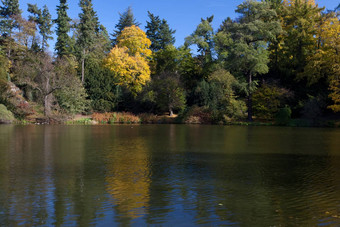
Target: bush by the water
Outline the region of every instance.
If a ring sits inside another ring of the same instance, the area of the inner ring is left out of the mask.
[[[264,119],[273,119],[283,105],[284,100],[291,96],[290,92],[287,90],[283,88],[277,87],[279,86],[264,83],[262,86],[257,89],[253,95],[253,107],[255,115],[259,118]]]
[[[193,106],[190,108],[186,110],[181,117],[182,118],[182,122],[190,124],[208,124],[212,123],[213,119],[211,111],[206,107],[203,107]]]
[[[279,109],[278,113],[276,115],[276,119],[275,117],[276,124],[281,125],[288,125],[290,123],[291,119],[291,113],[292,113],[291,109],[287,106],[286,107]]]
[[[139,115],[139,117],[142,123],[151,124],[159,123],[159,117],[156,115],[147,113],[143,113]]]
[[[7,110],[6,106],[5,106],[2,104],[0,104],[0,122],[13,122],[11,121],[15,120],[13,113],[8,110]]]
[[[94,113],[91,118],[101,124],[105,124],[124,123],[140,123],[141,121],[139,117],[127,112],[124,112],[120,113]]]

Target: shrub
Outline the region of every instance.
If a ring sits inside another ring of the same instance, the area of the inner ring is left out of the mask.
[[[246,104],[244,101],[240,100],[232,99],[227,107],[226,112],[227,117],[233,119],[242,119],[246,116],[247,108]]]
[[[188,116],[190,117],[186,118],[185,123],[190,124],[200,124],[202,123],[200,117],[196,116]]]
[[[92,114],[92,119],[96,121],[101,124],[106,124],[125,123],[140,123],[141,121],[141,119],[137,116],[136,116],[131,113],[125,112],[121,112],[123,113],[96,113]]]
[[[73,85],[65,87],[59,90],[55,93],[55,96],[57,100],[59,105],[66,113],[71,114],[76,114],[85,112],[85,110],[89,108],[90,104],[89,100],[86,99],[87,95],[85,90],[82,85],[78,77],[72,77],[70,74],[70,82]]]
[[[110,119],[111,117],[112,119],[112,113],[93,113],[92,115],[92,119],[98,122],[98,123],[105,124],[109,123]]]
[[[91,105],[91,107],[95,110],[103,113],[104,112],[110,111],[114,108],[114,104],[111,102],[103,99],[100,99],[96,100],[92,100]]]
[[[291,119],[291,111],[290,107],[286,106],[286,107],[280,109],[276,115],[275,122],[276,120],[276,124],[281,125],[288,125],[290,123]]]
[[[270,119],[274,118],[276,113],[279,111],[280,107],[282,107],[282,103],[285,98],[289,96],[289,92],[286,90],[275,85],[265,84],[263,84],[260,88],[259,87],[253,95],[253,104],[254,114],[258,117],[264,119]]]
[[[159,121],[158,117],[157,116],[157,115],[147,113],[143,113],[139,115],[139,117],[142,123],[147,123],[149,124],[154,123],[158,123]]]
[[[0,104],[0,122],[5,122],[9,123],[13,121],[14,120],[15,120],[13,113],[8,110],[7,110],[6,106],[5,106],[2,104]]]
[[[89,118],[84,118],[82,119],[67,121],[66,122],[67,125],[88,125],[93,124],[93,121]]]
[[[159,75],[154,76],[151,86],[154,92],[153,91],[154,100],[159,109],[163,112],[165,111],[169,111],[169,113],[172,117],[174,110],[181,112],[186,106],[185,92],[181,85],[180,80],[180,76],[176,73],[164,72]]]
[[[208,108],[204,107],[193,106],[187,110],[181,117],[183,122],[188,123],[207,124],[212,123],[213,121],[212,115],[210,110]]]
[[[305,103],[302,112],[303,117],[312,122],[312,124],[317,125],[320,117],[322,116],[322,112],[323,110],[326,106],[326,102],[324,101],[322,97],[314,97],[310,96],[308,100]]]
[[[9,83],[2,80],[0,80],[0,103],[3,103],[9,111],[11,111],[17,118],[22,119],[34,113],[33,109],[28,102],[24,99],[22,95],[22,91],[12,83]]]

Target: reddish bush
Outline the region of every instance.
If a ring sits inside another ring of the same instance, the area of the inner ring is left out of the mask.
[[[96,113],[92,114],[92,119],[96,121],[101,124],[105,124],[124,123],[140,123],[140,121],[141,121],[139,117],[127,112],[123,112],[121,113]]]

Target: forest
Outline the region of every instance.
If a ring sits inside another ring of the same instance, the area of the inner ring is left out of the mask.
[[[113,31],[108,31],[100,22],[91,0],[79,0],[81,11],[79,18],[71,19],[68,15],[68,0],[60,0],[57,9],[57,17],[53,19],[47,6],[28,4],[28,18],[23,17],[18,0],[0,0],[0,122],[24,121],[35,122],[39,119],[55,122],[66,121],[76,115],[92,116],[99,121],[113,122],[119,116],[129,116],[148,123],[159,116],[172,115],[175,122],[194,123],[273,122],[278,125],[323,126],[340,121],[340,5],[335,9],[326,9],[313,0],[246,0],[235,9],[238,17],[234,19],[227,17],[216,31],[212,25],[214,15],[197,21],[197,28],[186,38],[183,46],[175,47],[175,31],[162,16],[149,12],[145,28],[135,18],[131,6],[121,13]],[[53,55],[49,50],[49,42],[55,33],[56,38]]]

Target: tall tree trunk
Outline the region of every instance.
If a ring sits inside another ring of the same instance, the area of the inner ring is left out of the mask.
[[[81,65],[82,69],[81,70],[81,80],[84,85],[84,80],[85,74],[84,76],[85,72],[85,50],[84,48],[81,62],[82,67]]]
[[[9,60],[11,57],[11,47],[10,44],[8,49],[7,56]]]
[[[51,99],[50,86],[49,81],[50,81],[48,77],[46,78],[45,87],[44,104],[44,113],[45,117],[46,117],[50,116],[51,112]]]
[[[174,115],[173,110],[170,106],[169,108],[169,116],[172,117]]]
[[[45,117],[49,117],[51,114],[51,106],[52,94],[47,94],[49,95],[45,95],[44,100],[44,113]]]
[[[249,122],[252,122],[253,120],[252,118],[253,112],[252,95],[251,87],[252,81],[252,77],[251,73],[249,73],[248,78],[248,90],[249,94],[248,95],[247,105],[248,109],[248,118],[247,118]]]
[[[168,95],[169,101],[168,107],[169,111],[169,115],[171,118],[174,114],[173,113],[173,105],[171,104],[172,100],[171,98],[171,94]]]

